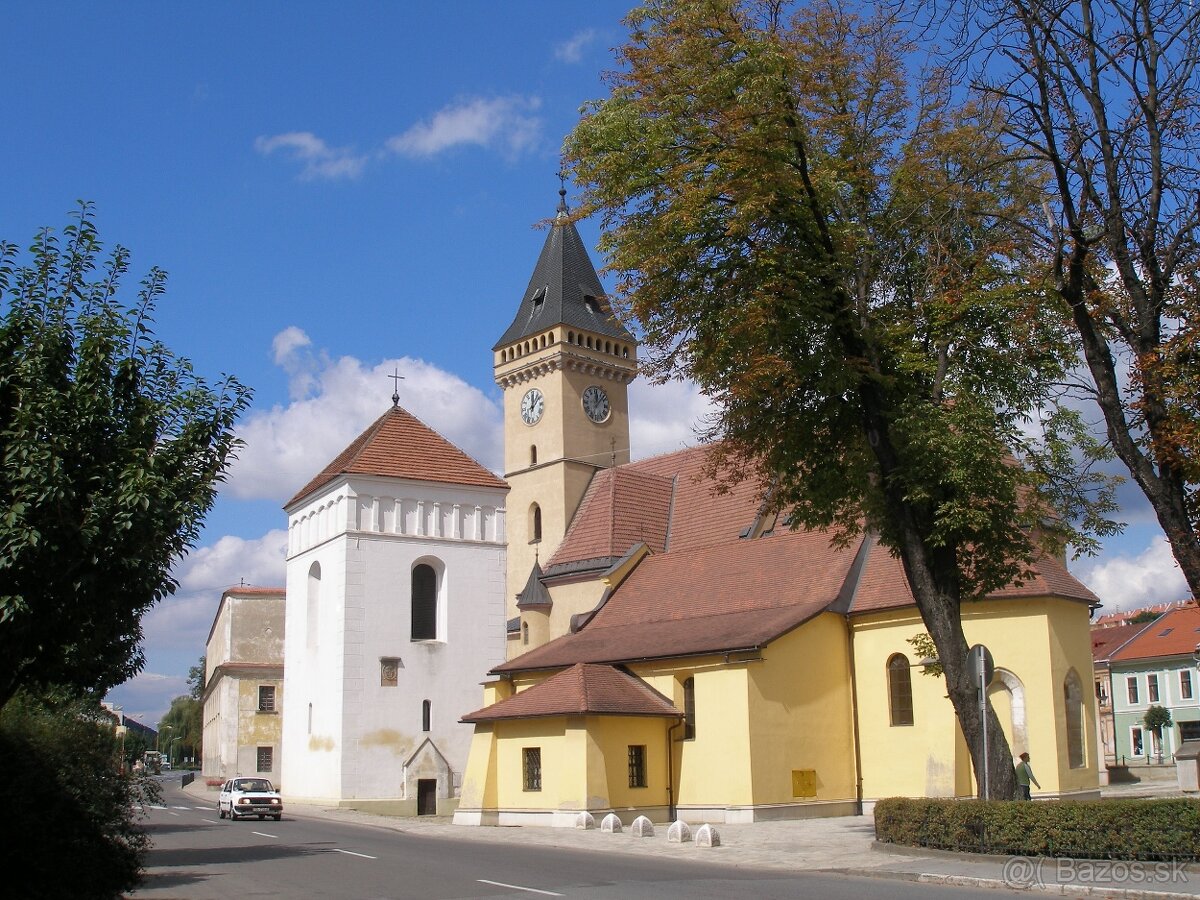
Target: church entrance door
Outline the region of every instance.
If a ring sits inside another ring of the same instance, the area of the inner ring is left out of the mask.
[[[430,815],[436,815],[436,801],[437,779],[419,779],[417,786],[417,811],[419,816]]]

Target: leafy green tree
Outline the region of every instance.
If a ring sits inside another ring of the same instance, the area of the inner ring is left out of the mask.
[[[1169,727],[1172,723],[1172,716],[1169,710],[1159,705],[1150,705],[1143,717],[1143,721],[1146,727],[1154,736],[1156,752],[1161,756],[1163,744],[1162,740],[1164,727]]]
[[[584,190],[583,212],[602,212],[604,250],[618,275],[617,302],[642,326],[651,371],[660,378],[688,375],[718,404],[713,467],[730,479],[755,474],[798,527],[829,528],[841,543],[869,528],[900,559],[946,678],[947,690],[972,753],[978,783],[984,784],[982,720],[961,623],[961,606],[1023,576],[1045,546],[1090,542],[1075,522],[1103,531],[1112,496],[1090,492],[1103,485],[1067,466],[1075,439],[1086,437],[1078,417],[1056,405],[1054,389],[1073,359],[1067,328],[1025,260],[1026,232],[1019,224],[1041,213],[1039,179],[1000,145],[1002,123],[988,106],[954,105],[947,85],[934,79],[911,84],[905,68],[911,44],[881,13],[863,18],[833,0],[806,5],[748,0],[652,0],[630,14],[631,39],[620,51],[622,67],[609,77],[610,97],[591,105],[566,144],[567,158]],[[1011,753],[994,711],[988,706],[988,777],[994,797],[1015,793]]]
[[[203,721],[203,702],[185,694],[173,699],[170,708],[159,724],[157,729],[162,737],[160,748],[173,761],[181,756],[187,755],[197,759],[202,751]],[[179,746],[179,751],[172,750],[177,742]]]
[[[139,821],[144,804],[159,799],[158,786],[153,780],[121,773],[119,765],[120,742],[112,720],[92,700],[42,701],[20,692],[0,710],[0,759],[4,759],[4,776],[0,781],[0,807],[11,825],[5,831],[5,854],[12,862],[11,882],[23,898],[106,898],[119,896],[136,886],[149,840]]]
[[[1162,614],[1149,610],[1143,610],[1130,618],[1127,624],[1146,624],[1154,621]]]
[[[189,668],[188,678],[188,682],[191,698],[195,700],[202,700],[205,691],[206,683],[206,655],[202,655],[196,665]]]
[[[105,256],[86,203],[60,237],[48,229],[39,233],[24,257],[12,243],[0,242],[0,528],[0,654],[7,663],[0,671],[0,706],[21,687],[56,685],[100,694],[142,669],[140,616],[176,588],[170,568],[192,547],[237,445],[232,424],[249,403],[250,392],[231,377],[212,388],[152,335],[152,315],[165,287],[166,273],[152,267],[131,306],[118,299],[119,284],[129,269],[129,252],[120,246]]]
[[[1200,597],[1200,205],[1195,198],[1200,166],[1200,6],[1190,0],[966,0],[957,4],[930,4],[953,15],[971,85],[986,101],[999,103],[1005,112],[1004,141],[1045,171],[1045,216],[1028,222],[1047,260],[1052,288],[1066,305],[1081,343],[1091,395],[1102,412],[1108,441],[1153,508],[1194,597]],[[933,53],[946,54],[946,31],[941,29]]]

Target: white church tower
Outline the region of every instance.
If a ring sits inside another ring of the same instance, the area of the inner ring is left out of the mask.
[[[507,484],[399,406],[395,404],[287,503],[289,537],[287,559],[282,788],[290,799],[412,815],[453,813],[473,729],[458,722],[463,712],[478,707],[479,683],[505,656],[505,503]]]

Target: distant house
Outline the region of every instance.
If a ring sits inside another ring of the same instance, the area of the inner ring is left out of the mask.
[[[278,782],[281,764],[282,730],[281,714],[284,671],[284,589],[242,586],[224,591],[207,640],[203,724],[203,775],[224,778],[239,774],[259,774]]]
[[[1172,609],[1148,625],[1112,653],[1108,660],[1112,683],[1115,751],[1118,758],[1145,759],[1161,755],[1164,760],[1170,759],[1183,741],[1200,740],[1200,691],[1196,655],[1200,639],[1200,607],[1190,605]],[[1161,706],[1170,711],[1174,725],[1164,730],[1161,748],[1156,746],[1143,721],[1149,706]]]
[[[1110,669],[1110,657],[1134,637],[1146,629],[1147,623],[1135,624],[1120,624],[1092,627],[1091,634],[1094,679],[1097,708],[1097,722],[1100,744],[1106,763],[1116,763],[1117,757],[1112,697],[1113,687]]]

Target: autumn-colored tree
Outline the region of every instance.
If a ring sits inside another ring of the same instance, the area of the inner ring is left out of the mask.
[[[1095,528],[1107,528],[1088,483],[1063,474],[1080,421],[1055,405],[1054,386],[1072,360],[1070,340],[1041,283],[1030,280],[1022,222],[1041,212],[1038,178],[1002,148],[994,109],[954,104],[936,79],[910,84],[905,66],[910,46],[897,26],[877,14],[861,18],[838,2],[799,4],[729,0],[654,0],[630,14],[631,39],[619,52],[624,65],[609,77],[610,97],[591,105],[566,144],[567,159],[584,190],[582,211],[602,213],[604,250],[618,278],[616,303],[640,323],[654,375],[692,377],[717,403],[713,467],[728,478],[756,475],[795,526],[829,529],[843,543],[868,527],[899,557],[946,676],[947,690],[970,747],[977,778],[1000,797],[1015,794],[1011,751],[989,706],[988,779],[983,778],[983,723],[961,623],[961,606],[1021,577],[1047,542],[1088,541],[1071,527],[1081,516]]]
[[[1200,205],[1200,6],[1188,0],[967,0],[938,8],[956,15],[958,46],[976,92],[1006,110],[1003,137],[1016,152],[1045,167],[1045,216],[1031,221],[1050,265],[1052,285],[1068,308],[1081,342],[1092,394],[1103,415],[1108,441],[1152,506],[1194,597],[1200,597]],[[946,29],[928,31],[942,42],[935,52],[945,53]]]

